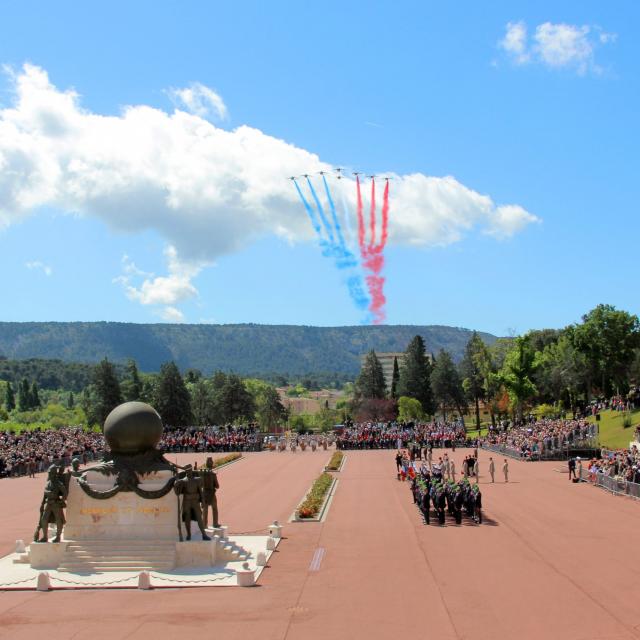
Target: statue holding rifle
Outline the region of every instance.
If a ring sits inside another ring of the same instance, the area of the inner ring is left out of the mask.
[[[40,509],[40,520],[34,536],[34,542],[48,542],[48,527],[50,523],[56,523],[56,535],[53,542],[57,543],[60,542],[65,520],[63,509],[66,507],[66,500],[68,489],[63,478],[60,477],[59,470],[56,465],[51,465],[48,471],[48,477]],[[42,537],[38,538],[41,531]]]

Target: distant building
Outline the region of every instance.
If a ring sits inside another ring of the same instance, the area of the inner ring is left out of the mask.
[[[390,391],[392,382],[394,358],[397,358],[399,367],[401,366],[404,360],[405,354],[404,352],[376,352],[376,355],[382,367],[387,391]],[[367,354],[363,354],[360,358],[362,367],[366,358]]]

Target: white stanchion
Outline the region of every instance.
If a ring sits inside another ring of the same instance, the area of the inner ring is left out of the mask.
[[[236,570],[237,585],[243,587],[249,587],[255,585],[255,570],[249,569],[249,562],[244,562],[241,570]]]
[[[150,574],[147,570],[140,572],[138,579],[138,589],[147,590],[152,589],[151,578]]]
[[[51,585],[50,578],[48,572],[39,572],[37,580],[37,585],[36,587],[37,591],[47,591],[51,590]]]

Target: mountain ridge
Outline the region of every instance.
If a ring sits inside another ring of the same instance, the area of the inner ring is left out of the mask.
[[[143,371],[157,371],[163,362],[174,360],[181,369],[196,368],[208,374],[217,369],[246,375],[258,372],[304,374],[316,371],[326,371],[355,374],[359,371],[361,355],[372,349],[379,351],[403,351],[412,337],[419,333],[424,338],[428,351],[436,353],[443,347],[458,361],[473,330],[443,325],[392,325],[321,327],[309,325],[269,325],[254,323],[206,324],[133,323],[104,321],[94,322],[53,322],[0,322],[0,354],[10,359],[53,358],[69,362],[96,362],[105,357],[120,363],[133,357]],[[478,332],[489,345],[498,338],[485,332]]]

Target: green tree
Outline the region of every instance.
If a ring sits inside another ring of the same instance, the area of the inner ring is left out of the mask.
[[[256,415],[262,429],[271,432],[282,422],[287,420],[288,414],[287,410],[280,400],[280,396],[274,386],[268,385],[255,397],[256,409]]]
[[[400,378],[398,386],[398,395],[414,398],[420,401],[424,411],[430,416],[435,410],[431,381],[432,365],[426,354],[425,342],[421,336],[416,335],[410,342],[405,352],[405,356],[400,371]]]
[[[234,374],[231,374],[226,377],[226,381],[224,385],[217,395],[218,405],[222,420],[226,423],[235,423],[243,418],[251,420],[255,413],[255,402],[252,394],[248,391],[240,377]]]
[[[31,407],[31,393],[29,383],[25,377],[20,383],[18,389],[18,410],[21,412],[29,411]]]
[[[474,404],[475,410],[476,428],[479,430],[481,426],[480,415],[480,402],[485,396],[485,376],[483,370],[483,366],[489,356],[487,348],[484,342],[477,332],[474,331],[465,348],[465,353],[460,365],[460,371],[463,381],[463,388],[467,396]]]
[[[171,361],[161,366],[155,393],[155,401],[154,406],[161,416],[164,423],[171,426],[185,426],[191,424],[193,420],[191,408],[191,399],[185,383],[175,362]]]
[[[71,410],[74,409],[75,405],[75,400],[74,396],[73,391],[69,391],[69,393],[67,399],[67,409]]]
[[[87,414],[91,422],[102,425],[108,414],[117,406],[122,403],[122,395],[115,367],[106,357],[95,367],[92,388],[89,392],[90,404]]]
[[[6,385],[5,394],[5,408],[7,412],[11,412],[15,409],[16,405],[15,394],[10,380]]]
[[[397,398],[397,393],[400,377],[399,368],[398,363],[397,356],[394,356],[393,365],[392,379],[390,392],[390,396],[393,400]]]
[[[455,407],[462,418],[464,414],[465,406],[464,392],[458,371],[449,353],[443,349],[441,350],[436,358],[431,375],[431,384],[434,396],[442,410],[444,420],[446,420],[446,416],[448,408]]]
[[[33,381],[31,386],[30,393],[30,409],[36,409],[41,407],[41,402],[39,393],[39,389],[36,381]]]
[[[613,392],[620,393],[626,392],[630,369],[635,357],[635,351],[640,345],[640,322],[637,316],[615,308],[611,305],[601,304],[584,316],[582,323],[568,328],[567,332],[574,346],[585,355],[588,368],[588,392],[590,393],[593,387],[599,387],[601,392],[608,396]]]
[[[126,366],[126,376],[122,385],[123,395],[126,401],[136,401],[141,400],[143,391],[143,386],[137,366],[137,365],[134,359],[129,359]]]
[[[536,369],[534,378],[540,399],[556,402],[562,402],[574,412],[578,398],[582,391],[586,389],[588,366],[584,354],[576,349],[568,336],[563,334],[558,341],[547,345],[542,352],[537,352],[535,358]]]
[[[532,378],[535,371],[535,354],[527,337],[516,337],[513,348],[507,353],[504,364],[499,374],[502,383],[506,389],[515,407],[516,421],[522,422],[525,402],[535,396],[537,390]]]
[[[419,400],[405,396],[401,396],[398,401],[398,408],[399,410],[398,419],[405,422],[409,421],[420,420],[424,418],[424,412],[421,404]]]
[[[202,426],[216,423],[216,411],[214,395],[211,386],[210,382],[200,377],[193,385],[191,391],[191,402],[192,414],[196,425]]]
[[[371,350],[366,357],[356,383],[357,397],[364,399],[376,398],[380,399],[385,398],[386,392],[386,388],[383,370],[374,350]]]

